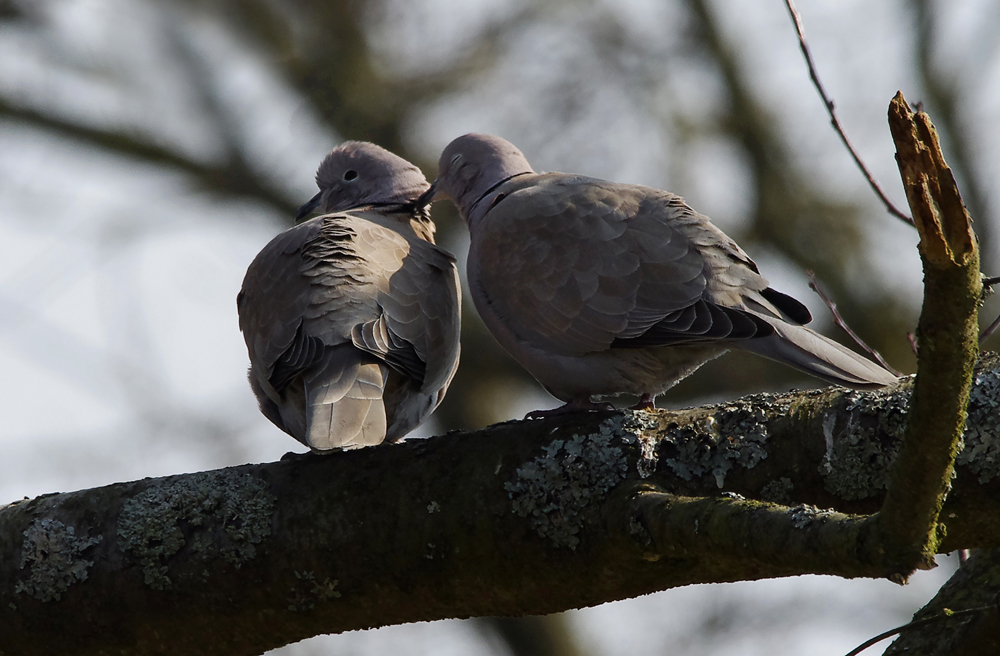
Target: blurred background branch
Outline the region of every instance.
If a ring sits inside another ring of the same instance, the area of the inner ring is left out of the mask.
[[[801,17],[792,0],[784,0],[794,25],[799,41],[801,50],[810,74],[811,79],[830,117],[831,123],[845,147],[866,179],[889,213],[909,224],[913,225],[913,219],[896,207],[888,198],[852,145],[836,114],[834,101],[828,95],[823,85],[816,67],[805,35]]]

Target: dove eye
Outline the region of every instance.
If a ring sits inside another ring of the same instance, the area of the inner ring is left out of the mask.
[[[352,181],[358,177],[358,172],[354,170],[346,170],[343,176],[343,181]]]
[[[452,156],[451,161],[450,159],[451,166],[454,166],[458,164],[462,159],[462,154],[460,153],[456,153],[456,154]]]

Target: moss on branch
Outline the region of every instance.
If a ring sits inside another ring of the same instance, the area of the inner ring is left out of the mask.
[[[864,463],[890,464],[900,442],[899,408],[906,406],[912,381],[875,393],[839,389],[753,396],[727,403],[681,411],[593,413],[496,425],[487,429],[331,455],[127,483],[24,501],[0,509],[0,654],[251,654],[318,634],[447,617],[541,614],[625,598],[691,583],[755,579],[820,571],[845,576],[876,575],[863,558],[833,557],[813,540],[845,515],[870,514],[880,509],[886,486]],[[1000,399],[1000,357],[982,359],[973,386],[967,448],[979,455],[962,462],[943,513],[949,531],[938,550],[1000,545],[1000,465],[996,461]],[[673,536],[666,530],[706,511],[720,512],[711,532],[714,547],[702,552],[690,527]],[[677,496],[674,515],[649,506],[637,514],[636,491]],[[791,511],[757,500],[778,493]],[[683,548],[666,555],[662,548],[673,539]],[[789,539],[799,556],[781,558]],[[660,529],[646,521],[665,519]]]
[[[906,434],[880,517],[885,530],[886,548],[890,558],[898,561],[899,575],[905,578],[914,567],[931,567],[941,535],[936,522],[951,483],[955,458],[960,450],[974,366],[978,352],[978,308],[982,294],[977,242],[953,175],[944,160],[937,134],[926,113],[912,112],[899,92],[890,105],[889,124],[897,150],[897,160],[910,207],[920,238],[919,248],[924,268],[924,298],[918,328],[918,371],[908,416]]]

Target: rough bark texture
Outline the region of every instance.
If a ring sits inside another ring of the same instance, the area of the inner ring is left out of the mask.
[[[436,618],[550,613],[698,582],[743,580],[817,572],[851,576],[880,574],[880,563],[850,558],[816,559],[809,540],[780,544],[792,533],[755,533],[756,543],[723,559],[715,549],[685,549],[685,539],[708,537],[725,546],[751,521],[713,522],[703,537],[696,523],[676,538],[645,529],[647,493],[714,498],[726,513],[740,500],[725,492],[770,502],[749,508],[810,535],[821,534],[831,553],[854,544],[853,522],[802,504],[848,514],[871,513],[879,509],[904,428],[911,380],[881,392],[863,393],[839,389],[750,397],[717,406],[678,411],[600,413],[498,425],[485,430],[331,455],[126,483],[16,503],[0,511],[0,654],[251,654],[318,634]],[[1000,546],[1000,358],[991,355],[979,364],[970,400],[969,424],[953,490],[943,511],[948,531],[938,549]]]
[[[967,616],[943,619],[929,623],[910,631],[906,631],[885,651],[885,656],[900,656],[904,654],[927,656],[994,656],[1000,652],[1000,614],[998,610],[998,595],[1000,591],[1000,549],[976,551],[929,603],[913,616],[914,622],[941,616],[950,611],[955,612],[979,608],[984,612]]]
[[[902,579],[915,567],[931,567],[940,537],[936,523],[949,488],[954,460],[961,446],[967,401],[978,347],[978,325],[977,308],[983,298],[976,239],[952,173],[945,163],[937,134],[926,113],[912,112],[899,92],[889,107],[889,125],[897,150],[896,157],[914,221],[920,236],[919,248],[924,270],[924,298],[917,330],[918,348],[918,368],[906,436],[879,520],[885,528],[885,545],[889,559],[897,562]]]

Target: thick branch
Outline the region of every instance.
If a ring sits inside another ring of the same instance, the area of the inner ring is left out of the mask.
[[[978,350],[978,325],[977,310],[982,291],[976,240],[951,170],[945,164],[935,129],[924,112],[912,113],[899,92],[890,105],[889,124],[897,150],[897,160],[913,217],[920,236],[919,246],[925,273],[925,293],[918,329],[918,371],[907,426],[907,433],[881,515],[890,552],[894,551],[904,569],[909,561],[919,567],[931,567],[938,539],[936,522],[950,484],[954,460],[960,448],[971,381]]]
[[[651,489],[643,489],[636,496],[637,519],[650,534],[657,556],[680,558],[711,552],[714,559],[766,566],[770,576],[776,576],[782,565],[787,566],[789,575],[807,570],[816,574],[834,574],[847,577],[881,577],[886,569],[878,549],[874,516],[852,516],[808,506],[789,507],[740,498],[684,498]]]
[[[314,635],[414,621],[467,616],[545,614],[699,582],[744,580],[820,571],[847,576],[879,573],[844,558],[820,563],[805,540],[794,538],[795,549],[781,551],[780,536],[754,533],[756,542],[723,559],[715,549],[657,553],[665,537],[645,529],[635,493],[647,487],[708,505],[722,490],[786,505],[790,520],[798,516],[807,535],[820,515],[797,504],[831,507],[843,514],[869,514],[879,509],[893,456],[902,438],[910,382],[904,380],[896,388],[868,394],[839,389],[779,395],[758,395],[717,406],[674,412],[600,413],[498,425],[485,430],[319,457],[126,483],[21,502],[0,510],[0,654],[251,654]],[[971,397],[966,446],[945,512],[949,531],[939,549],[1000,545],[1000,357],[982,361]],[[711,529],[721,546],[734,545],[751,522],[735,521],[727,538],[724,521]],[[760,505],[780,523],[779,507]]]
[[[934,622],[904,633],[885,651],[885,656],[900,656],[904,654],[920,654],[924,656],[994,656],[1000,652],[1000,614],[997,607],[1000,590],[1000,549],[977,551],[952,577],[926,606],[913,615],[915,622],[953,612],[977,608],[989,608],[977,614]]]

